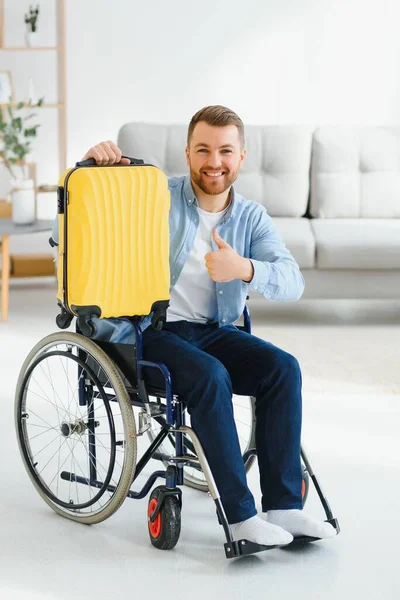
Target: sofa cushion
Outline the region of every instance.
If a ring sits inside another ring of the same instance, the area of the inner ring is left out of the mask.
[[[366,219],[311,219],[311,226],[316,239],[317,253],[317,267],[321,269],[400,269],[400,220],[382,219]]]
[[[301,268],[311,268],[315,267],[315,240],[312,231],[309,219],[303,218],[291,218],[273,217],[273,222],[276,226],[286,247],[291,253]]]
[[[246,126],[247,155],[235,186],[237,191],[248,199],[257,201],[266,207],[270,216],[301,217],[306,211],[309,194],[309,167],[311,155],[312,129],[306,126]],[[186,144],[187,127],[183,125],[166,125],[139,123],[129,123],[122,126],[118,135],[118,144],[125,155],[141,158],[163,170],[169,176],[182,175],[188,172],[184,151]]]
[[[187,173],[187,168],[185,154],[184,150],[186,145],[187,127],[180,125],[169,126],[165,125],[141,123],[129,123],[122,126],[118,134],[117,144],[121,149],[124,155],[138,158],[142,158],[145,162],[152,164],[163,170],[169,177],[183,175]]]
[[[400,217],[400,127],[378,127],[358,128],[328,126],[318,128],[313,135],[311,182],[311,215],[320,218],[360,217],[373,218],[387,218]]]

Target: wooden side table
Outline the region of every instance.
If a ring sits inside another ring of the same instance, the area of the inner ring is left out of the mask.
[[[7,321],[8,313],[9,287],[10,258],[9,249],[9,237],[12,235],[17,235],[47,231],[51,232],[53,220],[38,220],[34,223],[30,225],[15,225],[12,221],[12,219],[0,219],[0,237],[2,241],[0,249],[2,260],[1,287],[1,310],[2,322]]]

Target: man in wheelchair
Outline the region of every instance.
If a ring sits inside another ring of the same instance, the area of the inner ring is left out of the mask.
[[[243,122],[233,111],[221,106],[208,106],[196,113],[189,124],[186,152],[189,175],[169,179],[171,199],[170,222],[170,244],[171,298],[165,325],[160,332],[149,326],[150,318],[141,323],[144,360],[165,363],[170,372],[174,391],[183,401],[190,415],[192,426],[200,441],[215,480],[234,539],[245,539],[264,546],[287,545],[296,537],[329,538],[338,533],[331,524],[317,520],[303,513],[301,450],[301,370],[295,357],[270,343],[239,329],[233,323],[242,315],[248,288],[273,301],[296,301],[304,291],[304,281],[298,265],[283,243],[275,226],[263,206],[236,193],[233,187],[246,155]],[[247,485],[245,468],[233,413],[232,394],[255,397],[256,432],[255,437],[260,477],[262,516],[258,516],[254,498]],[[98,165],[129,164],[118,147],[109,140],[90,148],[82,160],[93,158]],[[134,342],[126,322],[111,318],[105,326],[112,327],[111,342]],[[155,387],[163,387],[162,375],[144,367],[145,380]],[[52,237],[58,241],[57,225]]]

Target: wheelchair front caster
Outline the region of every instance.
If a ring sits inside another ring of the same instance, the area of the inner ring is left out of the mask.
[[[159,486],[154,489],[150,495],[148,507],[148,526],[151,543],[158,549],[167,550],[174,548],[178,541],[181,529],[181,507],[179,498],[174,495],[164,495],[165,486]]]

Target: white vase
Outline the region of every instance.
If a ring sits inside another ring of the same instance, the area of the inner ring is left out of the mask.
[[[25,180],[14,180],[12,183],[11,195],[12,203],[12,220],[15,225],[26,225],[34,223],[35,219],[35,197],[34,180],[30,179]]]
[[[26,31],[25,35],[26,43],[28,47],[35,47],[37,44],[36,39],[37,41],[37,32],[27,31]]]

